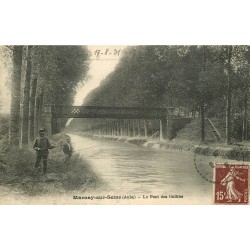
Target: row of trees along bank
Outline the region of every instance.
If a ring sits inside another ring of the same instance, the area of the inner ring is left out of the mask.
[[[89,66],[89,53],[86,46],[1,46],[0,49],[1,56],[4,60],[5,70],[9,78],[8,84],[11,90],[11,103],[10,118],[9,141],[11,145],[22,146],[27,145],[29,141],[33,141],[38,129],[41,119],[42,111],[45,105],[54,105],[59,103],[61,105],[72,105],[74,96],[77,88],[86,79]]]
[[[198,115],[200,122],[200,139],[203,143],[206,139],[205,128],[205,118],[218,118],[224,120],[226,135],[226,143],[230,145],[232,137],[237,140],[247,139],[248,135],[247,125],[249,121],[247,117],[249,84],[250,78],[249,72],[250,68],[250,46],[131,46],[124,50],[120,61],[113,72],[106,77],[101,83],[101,85],[90,93],[85,100],[84,105],[104,106],[145,107],[167,107],[172,106],[180,110],[184,110],[186,114],[194,117]],[[98,122],[89,120],[89,124],[95,124]]]

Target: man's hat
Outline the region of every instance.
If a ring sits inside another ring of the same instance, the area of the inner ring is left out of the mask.
[[[39,131],[40,132],[45,132],[45,129],[44,128],[40,128]]]

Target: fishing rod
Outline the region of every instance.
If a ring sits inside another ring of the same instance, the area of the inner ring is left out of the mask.
[[[75,152],[84,150],[92,148],[97,147],[104,145],[105,144],[100,144],[102,145],[92,146],[94,147],[85,148],[73,151]]]
[[[106,144],[102,144],[100,145],[99,145],[91,147],[81,149],[77,150],[72,151],[75,152],[76,152],[88,149],[98,147]],[[56,148],[61,147],[60,145],[58,146],[54,146],[52,149]],[[48,149],[40,149],[37,151],[41,151],[46,150]]]
[[[76,142],[71,143],[70,141],[70,144],[76,144],[80,142],[83,142],[81,141],[76,141],[78,142]]]

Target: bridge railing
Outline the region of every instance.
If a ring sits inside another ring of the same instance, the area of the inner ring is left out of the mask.
[[[53,113],[55,117],[60,118],[113,118],[136,119],[140,118],[151,119],[166,119],[168,115],[168,110],[165,108],[145,108],[123,107],[105,107],[85,106],[55,106],[53,109]]]

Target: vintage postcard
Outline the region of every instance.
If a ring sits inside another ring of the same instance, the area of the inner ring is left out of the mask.
[[[93,45],[73,46],[1,45],[0,50],[0,204],[57,204],[88,205],[147,204],[185,204],[244,205],[249,203],[250,129],[249,114],[250,46],[172,45],[129,46],[113,45],[107,46]]]

